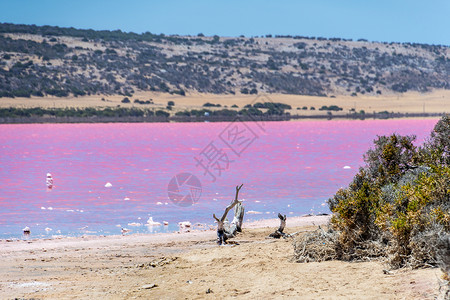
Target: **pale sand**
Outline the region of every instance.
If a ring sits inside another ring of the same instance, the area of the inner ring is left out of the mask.
[[[125,97],[119,95],[109,96],[91,96],[60,98],[50,97],[12,98],[0,98],[0,107],[40,107],[49,108],[56,107],[60,108],[67,107],[118,107],[133,107],[157,109],[162,109],[166,107],[168,101],[175,101],[174,112],[189,109],[200,109],[204,103],[208,102],[230,107],[235,103],[241,109],[247,104],[254,102],[266,102],[268,97],[269,101],[285,103],[292,106],[291,114],[310,115],[324,114],[325,112],[317,110],[322,106],[336,105],[343,108],[342,112],[333,112],[333,114],[343,114],[348,113],[350,109],[355,109],[358,113],[361,109],[368,113],[386,111],[390,112],[411,113],[450,113],[450,90],[438,90],[428,93],[409,92],[404,94],[397,94],[373,96],[367,96],[361,95],[357,97],[345,96],[335,96],[337,98],[278,94],[260,95],[226,95],[204,94],[192,92],[186,96],[172,95],[166,93],[144,92],[138,92],[129,98],[132,102],[136,99],[143,100],[153,99],[155,104],[149,105],[143,105],[131,103],[125,104],[120,101]],[[309,110],[297,110],[297,106],[302,109],[305,105]],[[311,106],[315,107],[315,111],[310,110]],[[210,109],[223,109],[221,108],[207,108]],[[109,101],[101,101],[102,98]]]
[[[146,235],[70,238],[51,240],[0,242],[0,298],[79,299],[105,298],[110,299],[220,299],[224,298],[261,299],[285,298],[318,299],[432,299],[438,294],[438,279],[441,275],[440,269],[402,270],[394,271],[390,274],[383,274],[384,265],[380,262],[351,263],[336,261],[303,264],[292,262],[293,248],[291,239],[274,240],[265,238],[279,225],[277,220],[250,223],[234,240],[240,245],[232,246],[217,246],[215,242],[215,231]],[[286,232],[312,230],[327,223],[329,217],[288,218]]]

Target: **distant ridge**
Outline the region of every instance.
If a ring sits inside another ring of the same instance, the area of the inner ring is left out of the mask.
[[[182,95],[191,92],[223,94],[237,94],[278,93],[323,96],[350,95],[374,95],[400,93],[411,91],[426,92],[432,89],[450,89],[450,50],[449,46],[408,43],[381,43],[362,40],[354,41],[337,38],[318,38],[295,36],[268,36],[259,38],[231,37],[180,36],[146,33],[140,34],[115,31],[66,28],[51,26],[20,25],[0,23],[0,97],[23,97],[52,95],[62,97],[72,96],[120,94],[130,96],[137,91],[157,91]]]

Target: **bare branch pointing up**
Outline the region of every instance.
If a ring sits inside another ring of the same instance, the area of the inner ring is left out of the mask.
[[[218,223],[220,228],[220,224],[222,224],[222,230],[223,228],[223,224],[226,218],[228,213],[236,204],[240,202],[238,199],[238,195],[241,188],[242,188],[243,184],[239,185],[241,186],[236,186],[236,192],[235,199],[231,201],[231,202],[225,209],[225,211],[221,219],[219,220],[213,213],[213,217]]]

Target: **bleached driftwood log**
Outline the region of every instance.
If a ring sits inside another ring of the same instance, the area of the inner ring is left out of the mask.
[[[272,238],[276,238],[278,239],[282,237],[285,237],[290,236],[283,232],[286,225],[286,215],[282,216],[280,212],[278,215],[278,216],[280,220],[280,225],[278,229],[275,232],[270,234],[269,237]]]
[[[243,184],[240,186],[236,186],[236,192],[235,199],[231,201],[231,202],[225,209],[225,211],[221,219],[218,219],[214,213],[213,218],[217,221],[218,225],[217,231],[218,239],[217,243],[220,245],[226,244],[226,240],[235,237],[236,233],[242,231],[242,226],[245,209],[242,204],[238,199],[238,195],[241,188],[242,188]],[[233,221],[229,225],[226,218],[228,213],[234,206],[234,211],[235,215]]]

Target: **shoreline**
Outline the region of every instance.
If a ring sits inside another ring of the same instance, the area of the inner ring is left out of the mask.
[[[26,244],[31,244],[45,241],[43,242],[60,241],[58,243],[66,244],[64,242],[75,243],[82,241],[101,240],[103,239],[110,240],[139,237],[143,238],[148,241],[152,240],[156,242],[167,239],[179,239],[176,238],[188,234],[192,234],[197,237],[202,235],[209,236],[209,233],[213,232],[214,238],[216,233],[215,225],[206,227],[202,229],[198,228],[199,227],[194,225],[190,228],[181,228],[177,231],[169,232],[147,233],[127,233],[123,235],[114,234],[108,235],[100,234],[96,235],[92,234],[85,234],[78,236],[70,236],[60,235],[48,237],[37,238],[6,238],[0,239],[0,244],[3,248],[6,245],[13,245],[17,243]],[[331,214],[323,215],[306,215],[302,216],[288,217],[289,223],[292,226],[303,226],[322,225],[326,225],[331,217]],[[279,218],[274,218],[272,219],[262,219],[249,222],[244,222],[244,229],[267,228],[277,228],[279,225]],[[2,250],[0,246],[0,256],[2,252]]]
[[[177,117],[175,116],[166,118],[160,117],[110,117],[55,117],[57,118],[41,117],[13,118],[0,118],[0,124],[59,124],[104,123],[192,123],[215,122],[231,122],[237,120],[246,122],[259,121],[267,122],[290,121],[325,120],[365,120],[370,119],[377,120],[400,119],[431,118],[439,118],[447,113],[390,113],[388,114],[376,113],[374,114],[363,114],[327,115],[301,116],[300,115],[268,116],[267,118],[239,116],[231,117]]]
[[[411,92],[400,94],[390,94],[373,96],[361,95],[356,97],[341,95],[326,97],[275,93],[271,94],[245,95],[215,94],[191,92],[183,96],[157,92],[138,91],[129,99],[129,103],[123,103],[124,95],[94,95],[75,97],[60,97],[0,98],[0,112],[5,109],[0,116],[0,124],[23,123],[95,123],[128,122],[210,122],[231,121],[238,117],[243,120],[252,120],[259,117],[256,112],[246,110],[247,106],[258,104],[260,109],[262,103],[276,103],[286,105],[283,109],[276,110],[278,114],[263,115],[264,121],[323,119],[382,119],[401,118],[438,117],[450,112],[450,90],[434,90],[425,93]],[[209,111],[209,116],[202,115],[204,110]],[[139,104],[147,100],[148,104]],[[262,113],[267,113],[263,107]],[[5,110],[19,110],[14,112]],[[107,113],[101,112],[108,109]],[[77,114],[74,110],[81,112]]]
[[[260,223],[252,222],[244,225],[243,232],[233,239],[238,245],[217,246],[215,230],[184,233],[75,238],[14,243],[0,243],[0,264],[4,272],[0,273],[0,298],[79,299],[97,298],[120,299],[128,298],[145,299],[195,299],[240,298],[245,299],[284,298],[288,299],[300,297],[304,299],[332,298],[351,299],[433,299],[438,293],[438,279],[441,274],[439,269],[395,270],[386,274],[383,270],[387,267],[380,261],[362,262],[356,263],[337,261],[329,261],[317,263],[297,263],[292,260],[293,252],[292,239],[267,239],[268,234],[272,233],[279,225],[278,218]],[[326,224],[330,216],[287,218],[286,233],[314,231],[320,225]]]

